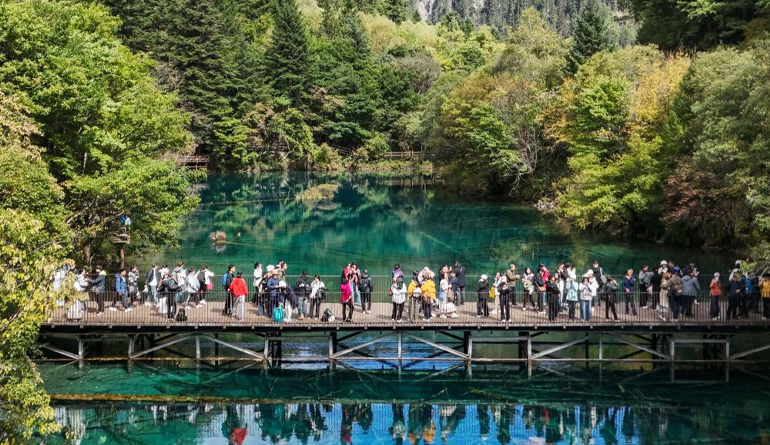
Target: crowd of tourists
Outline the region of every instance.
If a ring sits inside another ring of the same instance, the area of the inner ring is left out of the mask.
[[[413,271],[409,279],[398,263],[391,272],[387,293],[391,301],[390,319],[395,322],[456,318],[469,293],[475,294],[475,313],[478,318],[499,317],[500,321],[511,322],[513,310],[532,311],[545,315],[553,322],[561,315],[570,320],[588,321],[601,316],[601,307],[607,320],[618,320],[618,312],[624,309],[627,316],[637,316],[642,309],[654,311],[657,318],[667,321],[693,316],[693,309],[704,292],[699,281],[700,273],[694,262],[683,266],[664,260],[654,269],[644,264],[638,272],[630,269],[621,277],[610,276],[597,261],[581,272],[570,262],[560,263],[552,270],[543,264],[519,271],[514,264],[492,276],[482,274],[475,285],[468,286],[467,270],[459,261],[442,265],[437,274],[428,267]],[[155,264],[142,276],[136,266],[121,270],[109,281],[106,271],[98,265],[90,276],[84,269],[74,271],[74,288],[97,302],[97,315],[103,315],[105,310],[130,312],[138,303],[150,306],[169,319],[186,320],[185,311],[205,306],[207,292],[221,289],[226,296],[222,314],[243,321],[250,302],[259,314],[277,321],[305,320],[335,321],[336,314],[347,324],[353,321],[354,312],[371,315],[374,281],[366,269],[362,269],[354,262],[346,264],[341,271],[339,288],[341,315],[328,308],[321,312],[322,303],[326,302],[328,289],[318,274],[311,278],[305,270],[291,285],[287,274],[288,264],[282,261],[264,268],[260,262],[254,264],[250,287],[243,274],[230,264],[218,283],[209,267],[188,268],[181,260],[174,269]],[[770,275],[756,276],[743,272],[739,260],[725,280],[717,271],[710,279],[708,286],[710,320],[722,319],[720,300],[727,298],[725,321],[747,318],[751,312],[761,313],[763,319],[770,318]],[[69,270],[63,267],[54,279],[54,287],[59,289]],[[76,319],[85,307],[75,304],[67,315]]]

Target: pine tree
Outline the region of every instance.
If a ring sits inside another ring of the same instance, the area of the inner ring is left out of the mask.
[[[272,38],[266,54],[266,75],[270,80],[270,84],[277,96],[283,96],[291,100],[294,106],[301,105],[306,97],[311,63],[309,36],[302,16],[298,8],[295,0],[274,0],[274,16],[275,26],[273,30]]]
[[[408,0],[387,0],[380,3],[379,9],[381,13],[389,18],[396,23],[401,23],[407,19],[407,13],[409,9]]]
[[[607,8],[595,0],[589,0],[585,5],[578,16],[574,26],[572,47],[568,59],[567,70],[569,74],[574,74],[583,63],[596,53],[602,51],[611,51],[617,48],[617,37],[610,21],[610,14]]]

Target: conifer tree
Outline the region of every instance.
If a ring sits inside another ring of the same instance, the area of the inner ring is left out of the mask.
[[[401,23],[407,19],[407,13],[409,8],[408,4],[408,0],[386,0],[381,3],[379,8],[381,13],[389,18],[396,23]]]
[[[266,75],[270,80],[270,84],[276,94],[290,99],[294,106],[303,103],[306,96],[311,62],[309,36],[302,16],[295,0],[274,0],[273,11],[275,24],[271,42],[267,49],[266,58]]]
[[[567,74],[574,74],[583,63],[596,53],[602,51],[611,51],[617,48],[617,36],[611,24],[609,10],[596,0],[589,0],[584,6],[577,18],[574,26],[572,47],[568,56]]]

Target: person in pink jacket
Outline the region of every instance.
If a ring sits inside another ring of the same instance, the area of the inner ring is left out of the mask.
[[[342,317],[344,322],[352,322],[353,308],[353,303],[351,287],[352,283],[355,283],[352,281],[354,274],[350,273],[341,281],[340,290],[342,306]],[[349,310],[349,315],[346,316],[348,308]]]

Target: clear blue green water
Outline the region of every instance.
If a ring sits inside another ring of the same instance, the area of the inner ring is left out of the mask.
[[[685,262],[695,261],[703,271],[726,270],[736,259],[727,253],[660,245],[636,240],[612,240],[602,235],[577,232],[557,223],[554,218],[531,208],[459,196],[442,185],[409,178],[356,174],[329,175],[295,172],[278,174],[209,176],[201,191],[201,205],[187,220],[179,238],[180,247],[159,251],[141,258],[133,258],[142,268],[152,261],[171,265],[182,259],[189,266],[207,265],[218,274],[231,263],[248,272],[256,261],[271,265],[282,259],[290,264],[289,273],[298,275],[302,269],[314,274],[337,275],[347,262],[356,262],[374,275],[387,275],[395,263],[400,263],[406,271],[428,266],[434,268],[459,259],[472,276],[502,270],[514,261],[520,269],[542,263],[553,266],[559,261],[572,260],[580,269],[597,259],[607,272],[618,273],[629,267],[637,269],[644,263],[657,264],[663,259]],[[297,198],[309,189],[324,184],[339,186],[331,199],[322,201],[302,201]],[[212,245],[208,235],[218,229],[227,235],[227,244]]]
[[[126,363],[71,365],[40,363],[40,370],[65,432],[45,439],[46,443],[113,444],[346,444],[613,444],[770,443],[768,380],[734,372],[725,384],[725,370],[702,368],[677,371],[675,382],[666,368],[654,369],[648,364],[637,370],[554,366],[534,369],[474,367],[471,373],[432,361],[402,373],[384,369],[349,370],[341,366],[331,370],[325,365],[268,369],[242,362],[228,366],[173,360]],[[703,271],[724,270],[735,260],[730,254],[660,245],[634,240],[611,240],[603,236],[572,231],[549,216],[530,208],[461,197],[441,186],[416,179],[351,174],[337,175],[287,173],[252,176],[241,175],[209,176],[201,189],[201,205],[185,222],[178,246],[133,259],[144,271],[150,262],[173,264],[182,259],[189,266],[209,265],[218,274],[231,262],[247,272],[256,260],[265,264],[288,261],[291,275],[305,269],[312,274],[336,275],[346,263],[355,261],[375,275],[387,275],[396,262],[409,270],[461,260],[472,275],[502,270],[512,261],[521,268],[570,260],[582,268],[596,258],[609,273],[665,259],[680,262],[696,261]],[[335,191],[325,200],[303,200],[299,197],[321,185],[332,185]],[[217,230],[227,233],[227,243],[212,245],[208,235]]]
[[[40,365],[48,390],[58,399],[67,399],[67,394],[89,394],[91,401],[56,400],[57,419],[70,437],[82,444],[220,444],[237,443],[334,444],[343,443],[366,444],[625,444],[743,444],[766,443],[770,437],[768,381],[734,370],[729,384],[724,382],[725,370],[703,368],[677,371],[677,380],[671,381],[667,367],[651,372],[563,367],[534,369],[531,375],[523,368],[473,368],[471,376],[463,369],[440,373],[432,370],[405,372],[314,369],[208,368],[195,369],[182,362],[164,365],[87,365],[82,371],[71,365]],[[48,444],[65,443],[59,434],[47,439]],[[133,394],[140,394],[143,401],[131,400]]]

